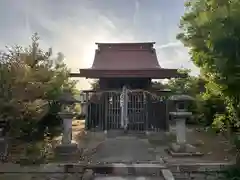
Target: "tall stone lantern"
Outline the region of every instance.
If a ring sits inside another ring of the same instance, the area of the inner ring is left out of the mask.
[[[66,157],[63,159],[70,160],[75,159],[70,157],[73,157],[71,156],[79,152],[78,147],[79,146],[75,143],[72,143],[72,120],[74,116],[74,104],[78,102],[72,95],[71,92],[67,91],[64,91],[64,92],[58,101],[61,103],[61,112],[59,112],[59,116],[60,116],[63,122],[63,132],[62,141],[60,145],[56,147],[55,152],[57,156]]]
[[[192,97],[187,95],[174,95],[170,97],[169,100],[172,101],[175,107],[175,111],[169,112],[169,113],[173,118],[175,120],[176,126],[176,142],[171,144],[170,149],[170,151],[173,155],[174,153],[176,154],[193,155],[197,153],[195,147],[189,144],[187,144],[186,139],[186,119],[192,116],[192,112],[189,112],[188,110],[188,106],[190,103],[190,102],[196,100]]]
[[[186,95],[174,95],[169,98],[170,101],[173,101],[173,103],[175,107],[175,111],[171,112],[169,112],[171,116],[172,116],[176,123],[176,135],[177,143],[180,144],[184,144],[186,141],[186,119],[191,116],[192,116],[192,112],[188,112],[187,105],[188,107],[189,102],[194,100],[195,99],[190,96]]]

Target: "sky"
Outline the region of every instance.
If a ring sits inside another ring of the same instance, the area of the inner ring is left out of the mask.
[[[156,42],[155,47],[160,65],[165,68],[186,68],[191,69],[193,75],[199,74],[199,70],[191,63],[188,51],[180,42],[176,40],[176,34],[180,31],[178,26],[180,19],[184,12],[184,0],[0,0],[0,49],[2,49],[7,45],[12,45],[17,44],[25,46],[29,45],[31,36],[35,31],[41,36],[41,47],[46,48],[52,47],[55,52],[62,52],[65,56],[65,62],[72,72],[79,72],[78,69],[83,68],[90,68],[92,64],[96,46],[94,42],[143,42],[150,41]],[[89,89],[89,81],[79,77],[78,88],[85,89]]]

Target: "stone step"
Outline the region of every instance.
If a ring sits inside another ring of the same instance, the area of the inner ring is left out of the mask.
[[[142,172],[137,171],[135,174],[131,174],[127,169],[128,173],[124,171],[119,171],[125,169],[119,169],[120,165],[115,169],[115,173],[118,170],[118,174],[110,172],[108,172],[105,168],[105,173],[101,172],[99,172],[99,168],[97,171],[96,169],[96,165],[94,170],[94,167],[90,165],[87,167],[82,164],[75,163],[63,164],[53,163],[47,164],[43,164],[39,166],[32,166],[34,167],[28,166],[24,167],[20,165],[14,164],[10,164],[6,163],[0,168],[0,173],[22,174],[27,173],[36,176],[44,176],[49,178],[50,179],[55,179],[54,177],[58,176],[63,178],[65,175],[74,176],[77,178],[75,179],[81,179],[78,177],[82,177],[83,180],[95,179],[102,180],[106,179],[107,180],[115,180],[113,179],[120,180],[136,180],[134,179],[143,180],[174,180],[173,176],[172,176],[171,172],[166,169],[158,169],[159,174],[148,174],[150,171],[146,174],[146,169]],[[150,168],[147,170],[151,169],[151,166],[147,168]],[[69,179],[74,179],[73,177]],[[46,179],[48,178],[44,178],[42,179]],[[140,169],[143,170],[145,169]],[[116,164],[115,167],[116,168]]]
[[[69,164],[65,164],[59,165],[64,167],[64,169],[68,169],[68,172],[77,172],[82,171],[83,167],[85,169],[90,169],[95,173],[101,175],[122,176],[153,176],[162,177],[162,170],[167,168],[164,165],[160,164],[127,164],[121,163],[101,164],[83,164],[75,163],[77,164],[70,163]]]
[[[95,167],[95,172],[100,173],[108,172],[109,174],[120,175],[135,175],[141,176],[139,175],[146,176],[157,176],[161,175],[161,169],[165,167],[163,165],[153,164],[122,164],[118,163],[120,164],[112,164],[104,166]]]
[[[19,160],[19,159],[25,155],[22,154],[24,154],[26,147],[27,146],[24,146],[20,143],[15,142],[11,142],[8,147],[7,157],[7,161],[15,162]]]

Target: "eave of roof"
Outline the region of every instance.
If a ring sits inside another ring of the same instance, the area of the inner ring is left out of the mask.
[[[83,77],[95,79],[102,78],[142,78],[161,79],[170,78],[181,77],[182,75],[178,73],[177,69],[166,69],[160,68],[158,69],[149,69],[135,70],[137,69],[129,70],[114,70],[94,69],[80,69],[80,73],[71,73],[70,76],[73,77]]]

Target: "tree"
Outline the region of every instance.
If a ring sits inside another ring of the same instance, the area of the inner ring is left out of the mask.
[[[204,87],[204,82],[200,76],[191,76],[190,73],[191,71],[188,69],[184,69],[179,72],[186,75],[183,77],[178,78],[174,78],[170,79],[166,85],[164,85],[174,93],[178,93],[187,94],[191,96],[195,97],[201,93],[199,92],[203,92],[204,90],[203,85]]]
[[[91,89],[94,90],[98,90],[100,87],[99,80],[94,80],[91,84]]]
[[[180,26],[182,32],[176,37],[181,40],[185,46],[189,48],[191,59],[201,70],[207,83],[206,88],[207,93],[210,93],[223,99],[227,107],[227,113],[226,122],[238,127],[240,126],[240,90],[239,92],[240,84],[240,79],[239,75],[240,65],[240,60],[239,56],[240,50],[240,24],[239,20],[240,10],[240,0],[234,0],[228,1],[224,0],[191,0],[186,3],[186,11],[181,19]]]
[[[158,89],[159,90],[168,88],[165,86],[166,85],[159,81],[152,81],[151,83],[151,87],[154,89]]]
[[[12,135],[17,136],[24,136],[26,133],[29,138],[31,134],[37,131],[38,127],[46,117],[52,114],[56,115],[59,110],[59,104],[57,103],[57,99],[65,89],[73,90],[75,86],[76,82],[69,79],[69,71],[63,61],[64,57],[62,53],[58,53],[56,58],[53,57],[51,48],[46,52],[39,48],[39,38],[37,34],[32,35],[32,43],[27,49],[20,46],[9,47],[4,53],[3,51],[0,60],[0,85],[1,83],[0,92],[0,119],[4,119],[10,122]],[[44,121],[50,123],[55,119],[48,119]],[[44,132],[47,123],[45,123],[41,130]]]

